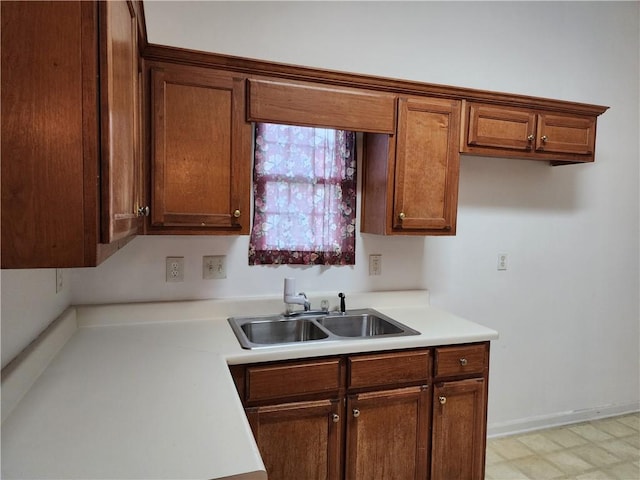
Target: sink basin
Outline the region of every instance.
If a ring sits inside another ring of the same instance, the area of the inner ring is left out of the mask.
[[[348,314],[350,315],[330,316],[318,319],[317,322],[335,335],[347,337],[369,337],[383,335],[395,335],[403,333],[403,328],[397,324],[370,313],[363,313],[358,315]]]
[[[293,319],[291,320],[265,321],[258,321],[248,322],[241,325],[242,331],[250,342],[256,344],[276,344],[307,341],[323,339],[329,336],[315,324],[308,320],[302,319]]]
[[[383,338],[397,336],[418,335],[418,332],[372,309],[352,310],[345,314],[333,312],[310,312],[298,313],[290,316],[278,315],[251,317],[233,317],[228,319],[230,325],[242,347],[246,349],[262,348],[286,345],[300,345],[310,342],[341,341],[359,339]]]

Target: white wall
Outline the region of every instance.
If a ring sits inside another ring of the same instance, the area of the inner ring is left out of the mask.
[[[1,358],[3,367],[25,347],[61,313],[70,305],[71,291],[70,286],[70,270],[62,269],[62,289],[56,294],[56,269],[38,269],[34,270],[2,270],[0,287],[1,293]]]
[[[296,276],[299,288],[309,291],[355,291],[429,287],[433,304],[499,330],[502,338],[492,344],[489,423],[495,432],[576,418],[582,409],[586,416],[638,407],[639,388],[639,156],[638,144],[640,95],[639,3],[635,2],[388,2],[145,2],[149,42],[331,69],[600,104],[612,107],[599,119],[596,164],[559,167],[528,161],[466,157],[462,159],[457,237],[391,238],[360,235],[356,267],[332,268],[248,267],[246,237],[150,237],[137,239],[98,268],[73,270],[71,302],[80,303],[279,294],[284,276]],[[227,254],[228,279],[200,281],[201,255]],[[187,274],[184,284],[164,283],[164,256],[185,255]],[[368,277],[366,255],[383,253],[383,276]],[[509,270],[495,271],[498,252],[509,253]],[[6,298],[2,297],[4,349]],[[11,300],[7,309],[19,311]]]

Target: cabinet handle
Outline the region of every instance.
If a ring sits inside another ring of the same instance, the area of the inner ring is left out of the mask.
[[[459,362],[461,366],[466,366],[468,362],[466,358],[461,358],[460,357]]]
[[[237,209],[233,212],[233,216],[236,218],[239,218],[241,215],[241,213],[239,209]]]
[[[536,137],[532,134],[529,134],[527,137],[528,144],[526,146],[526,150],[531,150],[532,148],[532,144],[535,138]]]
[[[150,210],[149,206],[144,206],[146,207],[139,207],[137,211],[137,216],[149,216],[150,212]]]
[[[541,138],[541,139],[543,143],[547,143],[548,139],[549,138],[545,135],[544,134]]]
[[[439,403],[442,405],[446,404],[447,398],[444,396],[439,396]]]
[[[405,214],[404,212],[400,212],[398,216],[400,220],[404,220],[405,218]]]
[[[357,409],[353,409],[353,417],[357,418],[358,417],[360,416],[360,411]]]
[[[334,413],[333,415],[332,413],[332,419],[333,423],[338,423],[340,419],[339,415]]]

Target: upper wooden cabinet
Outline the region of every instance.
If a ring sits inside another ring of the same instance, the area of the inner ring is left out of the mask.
[[[548,160],[555,164],[582,162],[590,162],[594,161],[595,143],[596,115],[567,114],[530,109],[469,102],[464,102],[461,136],[461,152],[482,155]]]
[[[460,109],[460,101],[422,97],[400,98],[398,105],[398,123],[396,135],[366,134],[365,139],[363,186],[363,206],[361,231],[365,233],[390,234],[417,234],[454,235],[456,225],[459,164],[458,140]]]
[[[360,89],[302,82],[296,82],[271,79],[249,79],[249,91],[248,120],[252,121],[291,124],[295,125],[324,127],[354,131],[384,133],[394,133],[396,124],[396,97],[392,94]]]
[[[140,101],[138,39],[138,25],[136,15],[131,2],[100,2],[100,50],[101,142],[102,180],[102,222],[103,242],[108,243],[134,235],[141,225],[142,192],[143,178],[140,142]]]
[[[231,73],[190,66],[148,61],[146,67],[150,77],[151,93],[151,222],[147,233],[188,233],[198,234],[221,233],[248,234],[250,221],[251,157],[251,124],[245,121],[245,78]]]
[[[152,161],[154,217],[148,233],[202,233],[219,231],[225,233],[247,233],[250,219],[245,216],[246,207],[236,209],[242,215],[237,223],[229,223],[228,210],[249,197],[251,132],[245,133],[247,122],[267,122],[346,129],[365,132],[364,143],[361,232],[390,235],[455,235],[456,225],[460,153],[546,160],[554,164],[588,162],[594,159],[596,118],[608,107],[564,101],[318,69],[148,44],[143,51],[148,63],[161,62],[186,72],[181,83],[189,82],[193,90],[206,75],[244,78],[246,83],[246,114],[238,113],[245,96],[232,94],[232,113],[218,118],[219,125],[202,110],[212,111],[217,100],[204,100],[192,109],[175,114],[175,123],[195,132],[235,129],[230,148],[234,168],[247,170],[231,178],[246,178],[245,192],[237,194],[238,202],[227,200],[234,197],[234,185],[229,192],[223,185],[219,198],[213,202],[211,189],[196,184],[206,173],[201,169],[207,160],[194,170],[181,169],[188,164],[166,155],[169,150],[196,151],[206,143],[174,130],[160,115],[169,111],[159,107],[165,100],[159,97],[159,76],[154,80],[153,113],[154,152]],[[211,160],[222,173],[230,169],[223,155]],[[183,172],[184,177],[173,186],[163,182],[174,181],[165,175]],[[173,96],[174,107],[186,100]],[[239,80],[232,89],[243,92]],[[202,72],[190,80],[190,72]]]
[[[137,217],[140,175],[138,97],[137,4],[129,2],[23,2],[2,1],[1,6],[2,28],[2,138],[1,142],[2,224],[2,268],[30,268],[95,266],[128,241],[138,231],[139,221]]]

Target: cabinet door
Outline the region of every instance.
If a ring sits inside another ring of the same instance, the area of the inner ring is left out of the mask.
[[[467,144],[472,146],[502,148],[523,151],[530,151],[533,147],[533,141],[535,137],[536,119],[535,113],[529,110],[522,110],[511,108],[499,107],[477,104],[469,104],[468,121]]]
[[[194,67],[175,65],[162,65],[151,68],[152,91],[153,143],[152,166],[152,225],[164,227],[182,227],[190,228],[193,233],[231,233],[246,234],[249,230],[249,195],[251,183],[250,168],[251,126],[244,121],[245,97],[245,80],[228,73]]]
[[[136,234],[141,223],[138,211],[142,181],[140,177],[141,156],[140,151],[137,22],[132,2],[100,2],[101,88],[101,162],[102,230],[101,235],[103,243],[108,243]]]
[[[586,155],[592,155],[595,150],[595,134],[596,118],[592,117],[561,115],[542,113],[538,115],[537,124],[536,150],[545,152],[570,153]]]
[[[438,231],[442,233],[454,234],[457,209],[459,166],[459,154],[457,146],[457,137],[459,129],[460,102],[436,99],[412,99],[399,100],[398,129],[396,151],[394,204],[392,224],[394,228],[403,231]]]
[[[428,470],[429,395],[428,387],[420,386],[392,390],[366,393],[348,396],[347,411],[346,480],[394,479],[426,479]]]
[[[300,479],[311,480],[332,479],[336,480],[340,478],[341,467],[340,443],[343,421],[341,417],[340,400],[323,400],[321,401],[301,402],[251,408],[247,408],[246,412],[270,480],[285,480]]]
[[[90,2],[18,2],[1,1],[2,36],[1,115],[1,222],[2,268],[29,268],[78,267],[95,264],[98,227],[98,168],[97,73],[97,5]]]
[[[486,384],[483,378],[440,383],[434,386],[431,472],[431,480],[482,480],[484,476],[484,466],[486,435]]]

